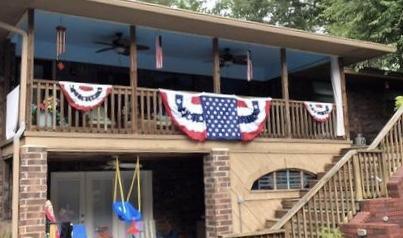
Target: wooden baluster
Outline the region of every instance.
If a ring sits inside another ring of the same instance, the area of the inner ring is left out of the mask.
[[[355,167],[356,167],[354,160],[355,155],[353,158],[353,163],[350,159],[347,163],[348,169],[348,180],[350,192],[351,205],[353,213],[352,215],[354,215],[357,211],[356,207],[355,200],[360,201],[362,200],[362,189],[360,193],[359,190],[361,189],[360,182],[356,182],[356,180],[359,180],[360,181],[359,177],[355,177],[356,175]],[[356,184],[353,184],[353,174],[354,176],[354,183]]]
[[[74,109],[75,119],[75,130],[77,131],[78,130],[80,125],[79,124],[79,111],[76,109]]]
[[[310,237],[314,237],[313,233],[314,234],[315,233],[313,227],[312,213],[315,213],[315,211],[312,207],[313,203],[312,205],[313,202],[311,202],[312,200],[307,203],[308,216],[309,232]],[[313,198],[314,200],[314,197]]]
[[[126,134],[129,130],[129,127],[133,126],[131,125],[129,125],[129,115],[131,108],[131,104],[129,104],[128,91],[128,89],[126,88],[124,88],[124,106],[125,110],[124,117],[124,126],[125,132]],[[130,128],[132,130],[135,128]]]
[[[297,226],[297,233],[299,238],[303,236],[300,235],[303,233],[303,226],[301,230],[302,223],[301,225],[300,217],[302,214],[301,215],[301,211],[302,210],[298,211],[296,215],[297,224],[296,228]]]
[[[69,131],[72,131],[71,127],[73,126],[72,117],[72,109],[70,105],[71,104],[67,104],[68,108],[68,119]]]
[[[399,149],[398,136],[398,127],[396,123],[393,128],[393,133],[394,149],[394,157],[396,161],[396,169],[400,167],[401,167],[400,158],[400,156],[398,156]]]
[[[285,118],[283,116],[283,108],[284,110],[283,104],[281,101],[278,107],[277,107],[275,112],[276,114],[276,125],[275,132],[273,132],[277,135],[281,135],[281,137],[285,135],[285,126],[284,128]]]
[[[53,83],[52,88],[53,86],[52,95],[53,100],[52,104],[53,102],[52,113],[52,129],[55,130],[56,130],[56,116],[57,110],[56,106],[57,102],[56,83]]]
[[[330,220],[329,211],[330,213],[329,207],[330,201],[328,197],[329,194],[331,196],[330,192],[327,188],[326,183],[323,187],[323,196],[324,194],[323,198],[324,206],[326,218],[327,227],[330,228]]]
[[[335,215],[336,211],[335,204],[335,191],[332,191],[332,187],[331,185],[333,179],[334,179],[333,176],[325,186],[329,187],[328,188],[330,200],[331,220],[332,228],[336,229],[336,223],[337,221]]]
[[[42,92],[41,91],[41,83],[39,82],[37,82],[37,86],[36,105],[37,110],[36,111],[36,127],[39,128],[40,114],[40,110],[41,96]]]
[[[361,201],[363,198],[363,186],[362,182],[363,182],[362,178],[360,162],[358,155],[359,154],[357,154],[353,156],[353,165],[352,163],[353,169],[353,175],[355,183],[354,186],[356,192],[355,194],[355,198],[357,201]]]
[[[345,163],[341,169],[341,173],[338,174],[338,178],[340,183],[341,191],[341,202],[342,202],[341,206],[343,217],[343,221],[341,222],[347,222],[346,218],[350,209],[348,198],[348,188],[346,180],[347,176],[346,172],[347,166]]]
[[[300,107],[300,112],[302,124],[303,137],[305,138],[309,138],[308,127],[307,121],[305,115],[305,110],[306,112],[305,105],[302,103]]]
[[[315,231],[316,237],[319,237],[320,232],[319,227],[320,226],[318,214],[318,204],[319,190],[313,197],[313,203],[314,215]],[[320,205],[320,201],[319,199],[319,203]],[[319,212],[321,212],[320,210]]]
[[[65,130],[64,129],[66,123],[66,119],[64,117],[64,95],[59,86],[60,103],[60,126],[61,130]]]
[[[307,210],[306,206],[303,206],[302,209],[302,214],[303,230],[304,238],[307,238],[308,236],[308,227],[307,223],[306,208]]]
[[[153,134],[159,134],[158,126],[161,126],[161,118],[158,118],[157,109],[157,92],[158,91],[154,90],[152,92],[152,103],[153,109],[152,114],[153,112],[153,117],[154,122],[153,124],[154,126],[153,131],[154,129]]]
[[[49,118],[50,114],[49,116],[48,105],[45,104],[45,112],[44,110],[45,116],[45,129],[48,130],[49,130],[48,124],[48,120],[52,118]],[[47,81],[45,84],[45,97],[46,103],[48,102],[48,98],[50,97],[49,93],[50,89],[49,83]]]
[[[101,122],[100,123],[101,117],[101,110],[100,112],[101,108],[101,105],[96,108],[97,118],[96,122],[97,126],[97,132],[101,131],[100,130],[100,126]]]
[[[295,222],[296,219],[294,215],[291,219],[290,223],[291,225],[292,237],[296,237],[297,232],[296,231],[296,227],[295,223],[296,221]]]
[[[113,87],[111,94],[111,119],[110,117],[111,121],[111,127],[112,133],[114,132],[115,124],[115,90]]]
[[[146,95],[147,109],[147,116],[148,126],[147,131],[148,129],[148,134],[152,134],[152,126],[153,128],[152,124],[151,113],[150,96],[150,92],[148,91],[146,91]]]
[[[398,151],[399,165],[399,167],[403,165],[403,144],[401,138],[401,137],[403,134],[401,120],[401,118],[400,117],[397,123],[397,135]]]
[[[340,172],[336,172],[338,173],[334,175],[332,179],[334,188],[334,195],[336,211],[336,218],[337,223],[335,224],[340,224],[342,220],[341,217],[340,213],[339,196],[338,187],[337,183],[340,183],[340,181],[337,181],[337,174]],[[341,192],[342,194],[342,191]]]
[[[106,97],[104,101],[104,120],[103,118],[104,122],[104,130],[106,131],[108,128],[108,117],[109,119],[108,114],[108,97]]]
[[[118,99],[117,103],[118,105],[117,110],[118,108],[117,117],[117,122],[118,130],[121,131],[122,127],[122,95],[120,87],[118,90],[117,88],[117,97],[118,95],[117,101]]]
[[[324,220],[325,214],[325,210],[324,212],[323,208],[325,204],[324,203],[323,192],[323,188],[322,188],[318,191],[319,207],[319,214],[321,226],[323,227],[324,222],[325,224],[325,218]]]
[[[141,123],[141,130],[144,135],[144,126],[145,128],[144,121],[144,92],[142,89],[140,92],[140,107]]]
[[[159,116],[161,119],[162,124],[161,125],[160,129],[162,134],[166,134],[166,131],[168,127],[168,121],[165,120],[167,119],[165,115],[164,113],[163,115],[163,109],[162,100],[159,94],[158,96],[158,104],[159,112]]]
[[[359,153],[358,155],[360,159],[361,163],[365,164],[364,165],[364,172],[365,176],[364,177],[365,188],[365,193],[364,198],[371,198],[371,180],[370,170],[369,165],[370,167],[369,161],[366,157],[365,155],[367,154],[363,153]]]
[[[391,167],[390,174],[392,174],[393,173],[396,167],[394,158],[393,154],[392,137],[391,133],[389,132],[386,138],[387,145],[387,149],[389,157],[389,161],[390,161],[389,163],[391,164],[390,169]]]

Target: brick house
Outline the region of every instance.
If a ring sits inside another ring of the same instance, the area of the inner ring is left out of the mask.
[[[354,135],[360,131],[371,138],[382,128],[386,120],[373,131],[366,133],[367,125],[352,118],[355,113],[366,113],[370,110],[353,103],[367,103],[354,87],[346,88],[346,81],[356,76],[343,70],[345,66],[392,52],[394,47],[368,42],[338,38],[279,27],[173,9],[151,4],[121,0],[95,0],[45,1],[4,1],[0,3],[0,72],[2,103],[1,117],[2,121],[0,208],[2,219],[10,222],[14,237],[45,237],[46,225],[43,209],[46,200],[52,201],[58,221],[82,224],[86,227],[88,237],[98,237],[98,230],[106,228],[115,237],[124,237],[127,229],[112,213],[114,170],[114,157],[119,156],[126,192],[130,183],[134,163],[138,157],[141,162],[141,205],[144,218],[144,237],[166,237],[173,232],[180,237],[209,237],[254,232],[264,229],[286,213],[284,201],[298,201],[333,164],[335,158],[340,158],[351,148],[350,127]],[[203,92],[250,97],[271,97],[271,107],[259,137],[250,142],[230,141],[216,141],[196,142],[190,139],[172,123],[159,93],[159,88],[190,92]],[[108,85],[112,85],[111,93],[93,111],[83,111],[73,107],[62,91],[60,81]],[[320,123],[314,120],[308,112],[304,102],[330,103],[332,110],[328,119]],[[13,106],[18,109],[18,124],[13,136],[6,139]],[[154,59],[162,38],[163,68],[157,67]],[[18,102],[11,100],[13,89],[19,85]],[[283,237],[281,233],[272,234],[266,230],[265,237]],[[50,100],[51,108],[40,109],[43,102]],[[253,62],[253,77],[247,72],[249,62]],[[61,43],[57,35],[63,33],[65,41]],[[138,201],[138,194],[128,200]]]

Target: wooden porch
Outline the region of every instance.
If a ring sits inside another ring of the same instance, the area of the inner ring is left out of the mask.
[[[181,133],[172,123],[164,109],[161,98],[157,89],[138,87],[135,92],[136,100],[132,101],[133,95],[131,87],[114,85],[112,93],[108,96],[101,106],[90,112],[79,111],[69,105],[56,81],[34,79],[32,86],[32,100],[28,110],[29,130],[49,132],[64,132],[126,134],[161,135],[180,135]],[[273,99],[269,116],[266,122],[264,131],[260,136],[264,138],[287,138],[310,139],[344,139],[336,136],[336,110],[332,110],[331,117],[326,122],[318,123],[309,115],[302,101],[289,100],[289,104],[283,99]],[[53,109],[44,110],[36,110],[44,100],[52,100]],[[133,114],[131,108],[135,108]]]

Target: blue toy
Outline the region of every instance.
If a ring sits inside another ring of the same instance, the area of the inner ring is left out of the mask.
[[[120,171],[119,159],[116,156],[116,164],[115,162],[116,167],[115,176],[114,197],[113,201],[112,208],[114,212],[118,218],[126,223],[131,224],[142,219],[141,211],[140,180],[140,169],[139,158],[137,158],[136,168],[135,168],[129,191],[125,201],[122,182]],[[137,178],[138,206],[138,210],[128,201],[132,192],[136,178]],[[120,191],[121,201],[117,201],[116,196],[117,198],[117,190],[118,184]]]

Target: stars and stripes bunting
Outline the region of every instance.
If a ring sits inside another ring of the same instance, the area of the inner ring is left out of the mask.
[[[160,89],[160,94],[166,111],[176,126],[190,138],[198,141],[213,140],[237,140],[248,141],[252,140],[260,134],[264,129],[267,116],[270,108],[271,98],[243,98],[232,95],[225,95],[209,93],[189,93]]]

